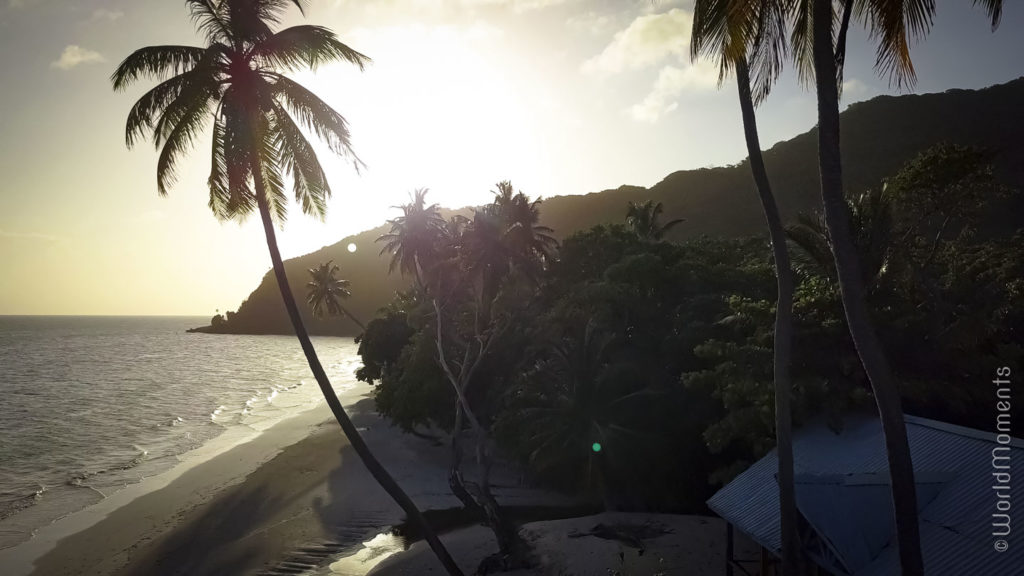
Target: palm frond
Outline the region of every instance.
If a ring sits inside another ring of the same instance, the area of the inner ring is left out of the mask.
[[[1002,0],[973,0],[973,5],[976,6],[981,5],[988,13],[991,19],[991,26],[993,31],[997,29],[1000,23],[1002,11]]]
[[[325,141],[333,152],[351,158],[357,171],[363,164],[352,148],[350,131],[346,119],[304,87],[283,75],[272,73],[274,96],[308,129],[316,133],[319,138]]]
[[[162,82],[142,96],[133,106],[128,115],[126,123],[126,144],[130,149],[139,138],[143,137],[148,130],[152,130],[155,116],[164,111],[166,107],[178,97],[185,86],[193,79],[189,72],[171,78]]]
[[[307,67],[315,70],[320,64],[341,60],[354,64],[362,71],[371,59],[341,42],[331,30],[320,26],[302,25],[284,29],[261,41],[252,50],[252,54],[271,67],[287,70],[296,70]]]
[[[326,201],[332,194],[325,174],[312,146],[284,108],[275,102],[274,115],[275,147],[281,151],[281,167],[293,180],[293,188],[296,202],[301,206],[304,213],[322,220],[326,214]]]
[[[189,98],[183,104],[179,113],[176,108],[175,117],[166,123],[168,131],[158,160],[157,171],[158,191],[160,195],[167,195],[169,187],[176,181],[175,165],[179,155],[189,148],[201,131],[208,118],[210,105],[213,95],[208,89],[205,93],[197,94],[195,98]],[[161,122],[167,117],[169,113],[164,113]]]
[[[210,194],[208,206],[218,219],[225,220],[230,219],[230,212],[228,208],[231,198],[231,191],[227,173],[228,169],[225,154],[225,129],[223,119],[218,113],[215,117],[212,133],[211,171],[207,182]]]
[[[250,184],[253,162],[253,152],[252,133],[244,106],[240,105],[236,87],[230,87],[222,97],[221,116],[224,122],[224,156],[226,165],[230,198],[225,208],[223,219],[231,219],[242,220],[257,207],[256,198]]]
[[[766,99],[780,75],[789,52],[786,31],[786,5],[778,0],[761,0],[755,4],[756,8],[751,15],[755,29],[755,39],[746,56],[751,79],[751,93],[754,105],[758,106]]]
[[[275,140],[270,118],[266,114],[261,114],[255,123],[258,127],[258,137],[255,162],[260,168],[260,174],[263,178],[265,198],[270,208],[275,221],[279,226],[283,226],[287,219],[288,201],[281,172],[280,150],[275,146]]]
[[[200,62],[206,53],[207,49],[191,46],[166,45],[146,47],[136,50],[121,63],[110,77],[114,89],[120,91],[142,76],[162,78],[171,75],[176,75],[189,70]]]
[[[227,8],[227,2],[210,0],[186,0],[193,22],[210,43],[219,42],[230,44],[233,40]]]
[[[934,0],[866,0],[861,14],[867,21],[871,36],[878,41],[875,67],[882,74],[888,76],[890,84],[900,89],[913,87],[916,82],[916,74],[910,55],[909,41],[919,39],[927,35],[931,27],[936,7]]]
[[[813,55],[813,29],[814,23],[813,10],[815,0],[793,0],[792,5],[789,11],[790,17],[790,44],[792,48],[792,54],[799,81],[805,87],[813,86],[815,77]]]

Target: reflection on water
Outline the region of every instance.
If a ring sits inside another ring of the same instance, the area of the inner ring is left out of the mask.
[[[330,575],[351,576],[360,576],[364,575],[385,559],[405,549],[404,539],[392,532],[378,534],[369,540],[362,543],[362,548],[354,554],[340,559],[329,565]]]

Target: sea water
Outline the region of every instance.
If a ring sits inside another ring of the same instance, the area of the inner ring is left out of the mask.
[[[101,500],[120,489],[173,467],[188,453],[235,427],[261,431],[286,417],[317,406],[323,399],[294,336],[213,335],[186,333],[187,328],[206,324],[206,318],[172,317],[0,317],[0,550],[27,541],[38,528]],[[321,359],[338,393],[355,386],[354,372],[360,364],[352,338],[314,338]]]

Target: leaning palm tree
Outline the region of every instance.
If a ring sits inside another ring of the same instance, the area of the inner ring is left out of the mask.
[[[326,314],[332,316],[342,315],[347,317],[355,323],[365,332],[367,327],[342,305],[341,301],[351,296],[350,281],[335,277],[340,268],[331,261],[328,261],[308,270],[311,280],[306,284],[307,290],[307,302],[315,318],[322,318]]]
[[[362,68],[370,59],[343,43],[327,28],[306,25],[275,30],[289,6],[304,10],[305,0],[185,0],[196,26],[205,37],[206,46],[153,46],[137,50],[122,62],[110,78],[116,91],[146,76],[162,81],[138,100],[127,117],[126,139],[129,147],[148,132],[160,151],[157,169],[157,189],[164,196],[174,180],[176,163],[212,119],[212,162],[209,180],[209,206],[218,218],[240,220],[257,210],[261,218],[275,274],[288,315],[310,367],[327,402],[351,444],[372,475],[420,529],[449,574],[462,574],[413,502],[377,460],[345,412],[310,341],[288,281],[276,240],[275,224],[283,224],[288,209],[284,178],[291,175],[295,199],[304,213],[323,218],[330,189],[324,172],[299,123],[326,141],[331,150],[359,162],[352,150],[347,121],[327,104],[283,73],[341,59]]]
[[[849,211],[844,197],[840,148],[839,92],[846,55],[846,33],[854,11],[862,17],[873,38],[877,40],[876,68],[898,87],[913,86],[916,77],[910,55],[910,39],[923,37],[929,31],[936,8],[934,0],[845,0],[836,11],[836,0],[796,0],[789,2],[794,25],[793,40],[799,64],[798,70],[805,81],[814,83],[818,105],[818,153],[822,200],[840,292],[849,330],[873,390],[885,438],[892,486],[895,525],[902,573],[906,576],[917,576],[924,573],[918,522],[916,487],[900,394],[884,351],[871,323],[865,302],[863,277],[851,231]],[[997,26],[1001,15],[1001,0],[975,0],[974,4],[983,6],[991,16],[993,29]]]
[[[792,385],[790,371],[792,361],[794,281],[784,227],[763,160],[756,121],[755,107],[766,98],[779,74],[787,51],[784,5],[774,0],[697,0],[694,7],[691,47],[692,57],[705,56],[718,63],[720,84],[735,71],[750,167],[766,220],[775,263],[777,282],[777,298],[773,348],[776,441],[777,447],[782,564],[784,574],[798,574],[800,562],[794,475],[791,404]]]
[[[652,199],[639,203],[630,201],[627,209],[626,222],[628,227],[642,239],[653,241],[660,241],[673,228],[684,221],[683,219],[674,219],[662,225],[659,221],[660,216],[664,210],[661,202],[655,203]]]

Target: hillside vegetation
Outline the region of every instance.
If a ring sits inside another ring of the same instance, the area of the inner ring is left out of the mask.
[[[851,105],[841,114],[846,190],[852,195],[877,186],[919,152],[941,141],[993,149],[996,179],[1012,188],[1024,188],[1024,112],[1019,104],[1024,101],[1024,77],[1007,83],[980,90],[951,90],[943,93],[919,95],[883,96]],[[746,160],[734,166],[673,172],[651,188],[627,186],[584,195],[546,197],[541,207],[542,224],[552,228],[559,239],[602,223],[622,222],[628,202],[651,199],[664,205],[666,218],[686,218],[667,238],[676,241],[706,235],[728,238],[765,234],[765,227]],[[309,268],[331,259],[341,268],[341,277],[351,281],[352,297],[345,301],[346,308],[365,322],[391,300],[396,290],[406,288],[409,280],[387,273],[387,257],[377,256],[380,248],[374,241],[388,229],[382,224],[309,254],[284,262],[297,298],[303,300]],[[792,222],[799,212],[816,212],[820,204],[815,128],[765,151],[765,159],[784,219]],[[259,285],[239,307],[214,326],[202,328],[203,332],[266,334],[292,333],[273,275],[268,271]],[[303,306],[306,323],[313,334],[358,335],[359,327],[346,319],[330,318],[316,321]],[[985,229],[1001,230],[1013,229],[1024,205],[1003,208]],[[548,190],[525,190],[531,196],[548,195]],[[348,243],[355,243],[359,249],[353,254],[346,250]],[[510,175],[494,174],[495,182]]]

